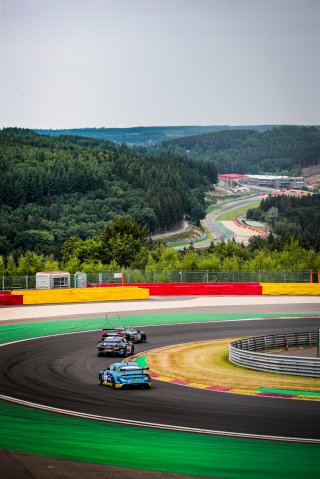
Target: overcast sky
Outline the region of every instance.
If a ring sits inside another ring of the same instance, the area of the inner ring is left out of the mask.
[[[0,127],[13,126],[36,128],[116,127],[163,125],[198,125],[309,124],[320,124],[320,0],[1,0],[1,86]]]

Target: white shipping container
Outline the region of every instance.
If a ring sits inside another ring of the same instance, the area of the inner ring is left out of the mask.
[[[66,288],[70,288],[70,273],[61,271],[50,271],[48,272],[40,272],[36,273],[36,289],[51,289]]]

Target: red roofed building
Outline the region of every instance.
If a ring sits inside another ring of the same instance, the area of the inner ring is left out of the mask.
[[[238,186],[239,186],[239,180],[245,176],[247,175],[237,174],[219,174],[218,176],[219,180],[219,184],[228,188],[234,188]]]

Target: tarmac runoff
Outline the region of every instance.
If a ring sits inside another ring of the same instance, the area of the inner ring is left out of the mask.
[[[296,311],[294,305],[307,304],[314,305],[314,312],[320,312],[320,296],[276,296],[206,296],[186,298],[183,299],[179,298],[154,298],[146,300],[119,302],[101,302],[65,304],[3,307],[0,310],[0,322],[28,319],[68,317],[68,316],[91,317],[98,314],[105,316],[111,314],[125,312],[145,311],[161,313],[162,311],[189,308],[212,308],[213,313],[215,308],[230,306],[264,306],[293,305],[292,312]]]

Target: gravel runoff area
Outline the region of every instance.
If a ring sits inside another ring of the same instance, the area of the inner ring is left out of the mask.
[[[272,354],[284,356],[288,356],[311,357],[316,358],[317,356],[317,347],[313,346],[309,347],[293,347],[286,350],[282,348],[281,350],[271,350],[267,351],[268,354]]]
[[[232,221],[221,221],[222,225],[232,232],[238,237],[244,237],[249,238],[257,235],[257,232],[244,227],[241,227],[236,224]]]

